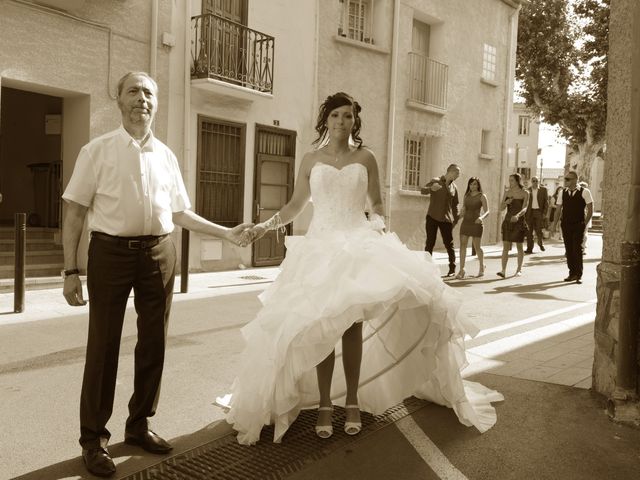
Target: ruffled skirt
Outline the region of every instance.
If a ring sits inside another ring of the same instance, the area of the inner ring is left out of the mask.
[[[361,410],[377,415],[411,395],[452,408],[462,423],[484,432],[496,423],[496,413],[490,402],[503,400],[502,395],[479,384],[462,380],[461,371],[467,364],[464,345],[464,334],[475,335],[477,328],[459,313],[460,295],[441,281],[439,269],[427,253],[409,250],[394,234],[384,234],[365,228],[355,231],[286,238],[287,254],[278,277],[260,296],[263,306],[256,318],[242,329],[246,344],[238,374],[232,386],[227,420],[238,433],[238,442],[251,445],[256,442],[264,425],[275,424],[274,441],[278,443],[301,409],[317,407],[319,397],[315,367],[336,348],[336,364],[332,385],[332,401],[343,406],[346,390],[344,373],[341,367],[339,343],[344,332],[356,322],[363,322],[363,354],[358,397]]]

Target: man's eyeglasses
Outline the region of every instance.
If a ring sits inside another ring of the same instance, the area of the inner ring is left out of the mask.
[[[569,181],[573,179],[572,177],[564,177],[564,179],[565,181]]]

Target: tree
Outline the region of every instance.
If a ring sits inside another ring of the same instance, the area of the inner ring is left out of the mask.
[[[523,7],[519,19],[516,61],[516,78],[520,81],[521,89],[518,93],[525,99],[526,105],[539,115],[547,123],[558,126],[563,137],[567,139],[573,151],[570,165],[565,165],[565,169],[575,169],[580,178],[590,182],[591,168],[596,157],[601,154],[605,143],[607,99],[607,65],[609,10],[610,0],[533,0]]]

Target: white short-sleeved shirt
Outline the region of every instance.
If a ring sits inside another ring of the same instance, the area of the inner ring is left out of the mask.
[[[175,155],[170,149],[151,134],[143,147],[121,127],[93,140],[82,148],[78,156],[72,176],[62,198],[88,207],[88,223],[90,231],[97,231],[117,236],[161,235],[171,233],[174,228],[172,213],[183,211],[191,207]]]
[[[583,187],[582,190],[582,195],[585,202],[587,204],[593,203],[593,200],[592,195],[589,189]],[[564,191],[565,191],[570,195],[574,195],[578,190],[577,188],[573,191],[565,187]],[[559,194],[556,201],[556,205],[562,205],[562,199],[563,195]]]

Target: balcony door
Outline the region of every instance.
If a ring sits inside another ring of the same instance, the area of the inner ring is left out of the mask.
[[[247,21],[247,0],[203,0],[201,13],[213,15],[213,17],[205,17],[203,34],[206,43],[209,47],[210,69],[227,82],[242,85],[242,79],[246,77],[246,46],[245,29]]]

